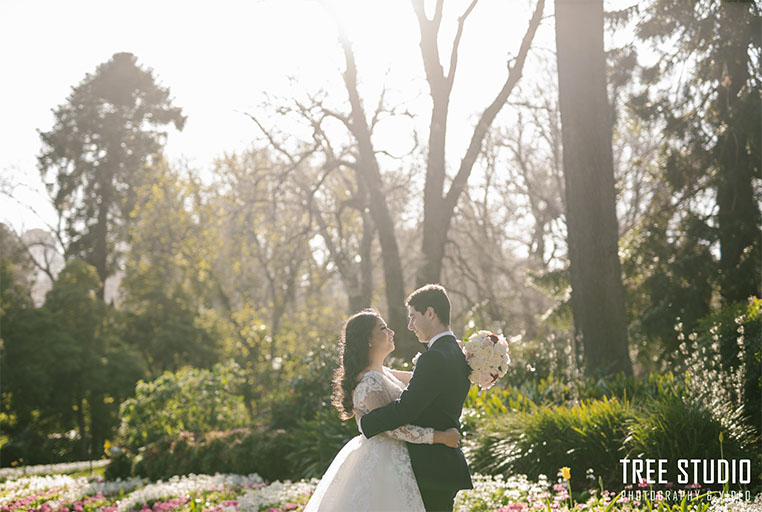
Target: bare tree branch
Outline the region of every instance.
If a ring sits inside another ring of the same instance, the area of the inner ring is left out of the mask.
[[[450,65],[446,79],[449,89],[451,90],[453,85],[455,73],[457,65],[459,47],[465,22],[467,18],[473,10],[478,2],[478,0],[473,0],[464,13],[458,20],[458,26],[456,35],[452,47],[450,59]]]
[[[531,44],[540,22],[544,8],[545,0],[538,0],[534,13],[522,41],[519,52],[514,63],[510,66],[509,75],[503,87],[493,102],[489,105],[480,118],[475,129],[469,146],[456,175],[444,200],[446,211],[451,211],[455,206],[459,196],[465,186],[476,158],[481,151],[483,140],[492,122],[506,101],[512,90],[520,78]]]

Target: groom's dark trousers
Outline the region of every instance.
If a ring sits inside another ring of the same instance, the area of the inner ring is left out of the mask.
[[[470,370],[460,347],[454,337],[447,335],[436,340],[430,349],[420,356],[409,384],[398,399],[387,405],[369,412],[361,418],[361,430],[368,439],[380,433],[407,424],[429,427],[442,431],[454,427],[460,429],[459,419],[470,384],[468,377]],[[421,444],[407,443],[413,470],[427,511],[452,510],[453,499],[458,490],[472,488],[469,470],[464,456],[460,449],[451,448],[441,444]]]
[[[453,504],[457,491],[446,493],[439,491],[428,491],[420,490],[426,511],[431,512],[451,512],[453,509]]]

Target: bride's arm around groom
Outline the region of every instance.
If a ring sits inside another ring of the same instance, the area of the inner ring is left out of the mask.
[[[371,411],[360,419],[362,433],[369,439],[382,432],[395,429],[400,426],[407,424],[415,424],[419,416],[442,391],[444,382],[448,378],[443,354],[432,350],[421,355],[417,362],[416,367],[407,387],[399,398],[385,406]],[[448,425],[448,429],[457,425]]]

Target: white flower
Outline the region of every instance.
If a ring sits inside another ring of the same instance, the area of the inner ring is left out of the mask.
[[[213,489],[249,485],[253,483],[262,483],[262,479],[256,473],[247,476],[231,474],[201,475],[190,474],[186,476],[173,476],[166,482],[160,480],[131,493],[123,500],[118,503],[118,512],[124,512],[135,509],[139,505],[162,499],[180,496],[188,496],[195,493]]]
[[[257,512],[267,506],[274,507],[290,501],[294,501],[301,496],[308,496],[313,493],[318,483],[318,479],[313,479],[309,481],[291,482],[287,480],[283,482],[278,481],[274,482],[267,486],[247,490],[245,494],[237,498],[239,512]]]
[[[52,464],[25,466],[14,468],[4,468],[0,469],[0,478],[4,478],[7,480],[11,480],[31,475],[43,475],[60,474],[81,472],[86,470],[105,467],[111,462],[107,459],[99,460]]]
[[[470,381],[484,389],[488,389],[495,383],[497,379],[505,375],[510,359],[508,355],[508,344],[504,336],[481,330],[469,337],[462,347],[469,365],[472,371],[469,377]]]
[[[415,366],[419,358],[422,354],[423,353],[419,352],[412,358],[411,362],[413,366]]]

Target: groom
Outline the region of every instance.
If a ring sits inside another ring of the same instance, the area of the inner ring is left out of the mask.
[[[443,430],[454,427],[460,429],[460,417],[463,405],[470,386],[468,375],[470,371],[460,347],[449,327],[451,307],[446,290],[441,285],[427,285],[414,291],[407,299],[409,318],[408,328],[416,334],[420,342],[427,344],[427,351],[420,356],[415,367],[411,380],[399,399],[385,406],[369,412],[361,418],[361,430],[368,439],[379,433],[407,424]],[[413,470],[427,511],[451,511],[457,490],[473,488],[466,460],[460,449],[451,448],[441,444],[419,444],[407,443]]]

